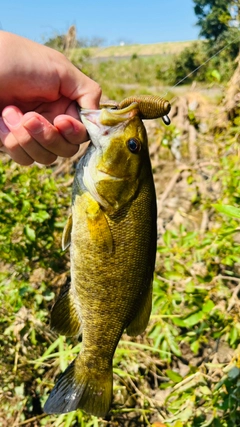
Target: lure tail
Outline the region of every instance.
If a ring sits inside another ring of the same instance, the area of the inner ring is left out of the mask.
[[[112,370],[112,366],[103,371],[100,371],[93,361],[92,367],[88,367],[84,361],[81,354],[77,359],[76,358],[60,377],[57,383],[53,389],[44,407],[44,412],[48,414],[62,414],[81,409],[90,414],[100,417],[104,417],[109,411],[112,399],[113,377]]]

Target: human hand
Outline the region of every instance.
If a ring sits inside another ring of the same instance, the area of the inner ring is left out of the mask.
[[[77,109],[77,102],[81,107],[92,109],[98,108],[101,92],[99,85],[82,73],[68,61],[64,55],[52,49],[29,40],[0,30],[0,57],[5,58],[0,64],[0,89],[1,93],[0,106],[0,142],[1,150],[9,154],[11,158],[21,165],[29,165],[35,161],[44,164],[49,164],[56,160],[57,156],[70,157],[77,152],[80,144],[88,139],[85,127],[79,120]]]

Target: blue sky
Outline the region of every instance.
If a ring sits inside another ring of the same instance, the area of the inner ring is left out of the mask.
[[[113,45],[123,41],[129,43],[155,43],[159,42],[193,40],[197,38],[199,30],[196,26],[196,17],[194,13],[192,0],[68,0],[58,0],[54,1],[48,0],[12,0],[1,2],[0,28],[26,37],[38,42],[43,42],[56,34],[62,34],[66,32],[70,25],[76,25],[78,38],[87,38],[100,37],[104,39],[106,45]]]

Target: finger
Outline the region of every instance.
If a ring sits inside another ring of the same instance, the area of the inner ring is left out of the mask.
[[[64,115],[58,115],[54,120],[54,125],[58,130],[64,137],[66,140],[72,144],[80,144],[87,141],[89,139],[85,126],[78,120],[77,120],[70,116]]]
[[[6,137],[8,133],[9,134],[10,131],[9,130],[5,124],[2,118],[0,116],[0,151],[4,151],[4,145],[2,139],[3,141]]]
[[[5,152],[6,153],[17,163],[23,166],[27,166],[32,164],[34,161],[21,147],[18,143],[13,135],[12,135],[10,131],[8,134],[4,134],[4,136],[1,132],[0,135],[3,145],[0,150]]]
[[[7,136],[7,141],[5,141],[5,147],[4,152],[8,154],[11,158],[13,160],[17,163],[23,166],[27,166],[31,165],[34,161],[34,159],[29,156],[19,145],[16,141],[13,135],[9,134],[8,138]]]
[[[13,159],[22,164],[23,161],[29,165],[30,160],[28,158],[32,159],[31,164],[34,160],[43,164],[50,164],[56,160],[56,155],[50,152],[39,144],[31,134],[22,125],[22,121],[24,117],[21,111],[16,107],[12,106],[8,106],[3,110],[2,115],[4,122],[7,126],[11,132],[11,138],[6,138],[5,142],[5,146],[8,151],[13,154]],[[34,130],[35,133],[39,132],[39,128],[43,126],[39,119],[38,123],[38,127],[36,126]],[[23,150],[26,154],[24,156]],[[26,158],[26,161],[23,159]],[[14,156],[13,151],[15,154]]]
[[[22,120],[22,125],[25,130],[33,137],[38,146],[49,153],[57,156],[66,157],[70,157],[76,154],[78,150],[78,145],[74,145],[68,142],[55,126],[50,123],[43,117],[36,113],[30,112],[25,114]],[[25,144],[24,149],[36,159],[36,155],[40,153],[35,151],[37,147],[36,146],[32,147]]]
[[[0,120],[0,138],[1,146],[0,150],[5,152],[15,161],[21,165],[27,165],[25,166],[32,164],[34,160],[29,156],[28,156],[18,143],[16,139],[4,122],[4,121],[1,117]]]
[[[79,121],[80,121],[79,108],[78,104],[75,101],[70,103],[64,112],[64,114],[69,116],[73,117]],[[61,115],[61,113],[60,113],[55,116],[60,115]]]

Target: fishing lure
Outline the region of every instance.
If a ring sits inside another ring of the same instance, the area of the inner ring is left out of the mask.
[[[133,103],[137,103],[137,105],[139,112],[139,117],[142,119],[151,119],[162,118],[163,122],[167,125],[171,124],[168,114],[171,109],[171,105],[168,100],[158,96],[154,95],[139,95],[135,96],[131,96],[126,98],[118,104],[117,102],[113,101],[109,101],[105,103],[100,104],[100,108],[105,108],[122,109],[127,107]]]

